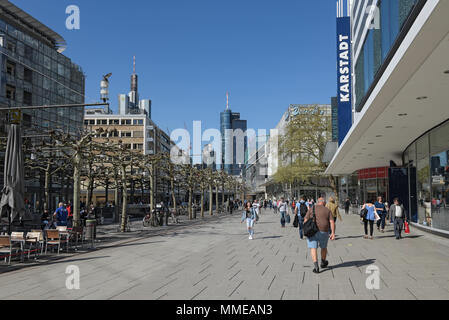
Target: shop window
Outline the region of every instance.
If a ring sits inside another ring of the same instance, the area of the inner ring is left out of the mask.
[[[432,190],[431,206],[432,218],[432,225],[434,228],[449,231],[449,149],[449,123],[447,123],[430,134],[431,156],[430,167]]]
[[[431,227],[432,225],[431,200],[430,177],[430,170],[429,147],[429,136],[426,136],[417,141],[417,179],[418,213],[418,222],[426,226]]]

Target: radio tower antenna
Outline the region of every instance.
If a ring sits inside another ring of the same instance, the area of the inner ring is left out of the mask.
[[[226,110],[229,110],[229,92],[226,93],[227,102],[226,106]]]
[[[136,58],[137,57],[133,56],[133,74],[136,74]]]

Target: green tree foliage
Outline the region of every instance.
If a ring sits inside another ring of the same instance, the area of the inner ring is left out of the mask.
[[[322,109],[317,106],[313,108],[302,108],[300,114],[290,119],[286,129],[285,135],[280,137],[279,141],[280,145],[280,151],[279,158],[280,166],[274,178],[277,183],[281,183],[292,184],[296,182],[307,182],[316,177],[322,176],[328,165],[322,161],[327,142],[331,141],[331,121],[330,117],[324,114]],[[336,194],[336,185],[334,177],[330,176],[329,179],[331,186]]]

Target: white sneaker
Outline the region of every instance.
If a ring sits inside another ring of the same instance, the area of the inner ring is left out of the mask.
[[[251,236],[250,235],[249,240],[253,240],[253,236]]]

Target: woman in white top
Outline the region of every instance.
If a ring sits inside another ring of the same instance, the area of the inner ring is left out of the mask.
[[[281,200],[279,204],[279,209],[281,216],[281,224],[282,228],[286,228],[285,227],[287,216],[287,203],[286,203],[284,198],[281,198]]]

